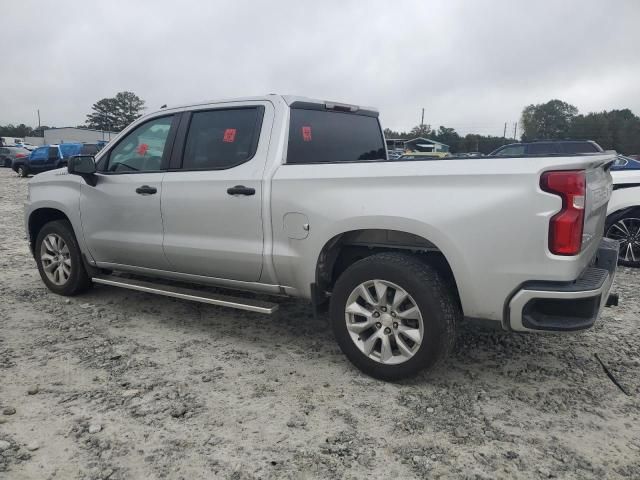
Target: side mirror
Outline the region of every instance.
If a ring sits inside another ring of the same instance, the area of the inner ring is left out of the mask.
[[[95,158],[91,155],[77,155],[69,158],[67,166],[68,173],[81,176],[90,186],[95,186],[97,182],[97,177],[95,176],[96,170]]]

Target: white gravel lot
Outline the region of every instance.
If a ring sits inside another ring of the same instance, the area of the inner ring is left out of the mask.
[[[383,383],[361,375],[339,352],[325,317],[315,321],[307,304],[291,300],[283,304],[278,314],[268,317],[102,286],[71,300],[48,292],[39,277],[23,231],[22,205],[28,181],[0,168],[0,479],[196,479],[473,478],[569,478],[573,479],[640,478],[640,271],[619,268],[615,289],[620,295],[621,307],[609,309],[591,331],[566,335],[524,335],[487,330],[465,323],[459,326],[457,351],[437,372],[397,384]],[[598,355],[625,389],[628,396],[609,379],[594,354]]]

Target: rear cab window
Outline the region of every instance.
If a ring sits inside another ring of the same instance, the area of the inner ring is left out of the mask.
[[[297,108],[292,105],[291,112],[287,158],[286,164],[295,164],[336,163],[366,161],[387,161],[384,139],[378,120],[377,115],[326,110],[320,105],[315,109]]]

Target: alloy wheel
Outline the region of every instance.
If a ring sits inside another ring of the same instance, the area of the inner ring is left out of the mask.
[[[352,340],[361,352],[369,358],[380,363],[391,365],[403,363],[412,358],[418,350],[423,340],[424,326],[422,315],[416,301],[401,287],[388,281],[376,279],[364,282],[357,286],[348,297],[345,308],[345,318],[347,329]]]
[[[48,279],[53,283],[60,286],[66,284],[71,274],[72,265],[69,248],[63,238],[55,233],[51,233],[45,237],[41,244],[40,253],[40,257],[43,269]]]
[[[606,237],[620,241],[619,258],[628,262],[636,262],[640,261],[640,219],[627,217],[619,220],[611,225],[606,232]]]

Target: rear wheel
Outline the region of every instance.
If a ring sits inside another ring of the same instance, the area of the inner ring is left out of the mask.
[[[612,219],[608,225],[604,236],[619,241],[620,246],[618,260],[618,264],[633,267],[640,267],[640,212],[636,211],[632,211],[620,217]]]
[[[48,288],[53,292],[61,295],[72,296],[87,290],[91,286],[91,281],[85,270],[80,250],[71,226],[67,221],[57,220],[47,224],[40,230],[35,243],[35,256],[41,278]]]
[[[21,166],[18,166],[17,172],[20,177],[27,177],[29,173],[27,167],[23,165],[19,165]]]
[[[449,354],[455,339],[455,324],[460,315],[454,296],[432,267],[409,255],[397,253],[382,253],[368,257],[353,264],[341,275],[335,285],[331,300],[331,320],[334,333],[342,350],[355,366],[370,376],[385,380],[397,380],[414,375],[421,370],[432,368]]]

